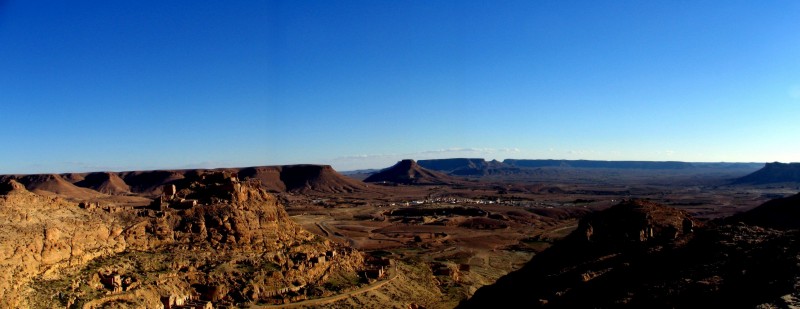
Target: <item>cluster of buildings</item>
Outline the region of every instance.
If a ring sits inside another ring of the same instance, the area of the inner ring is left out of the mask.
[[[120,211],[126,208],[120,207],[113,207],[109,205],[104,205],[98,202],[93,202],[85,201],[78,204],[79,208],[80,208],[92,211],[100,210],[112,213]]]
[[[509,205],[513,204],[513,201],[503,201],[499,199],[488,200],[490,199],[471,199],[467,198],[445,197],[439,197],[437,198],[431,198],[420,200],[416,200],[400,202],[393,202],[388,204],[388,206],[416,206],[426,204],[509,204]]]
[[[176,209],[188,209],[194,207],[198,205],[198,200],[194,199],[189,199],[179,198],[177,195],[177,190],[175,184],[169,184],[164,186],[161,196],[153,201],[150,206],[151,209],[159,211],[165,211],[171,208]]]

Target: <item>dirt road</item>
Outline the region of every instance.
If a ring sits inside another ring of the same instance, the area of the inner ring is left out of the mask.
[[[249,308],[286,308],[309,307],[313,307],[319,305],[328,304],[334,302],[367,292],[375,290],[394,280],[398,275],[397,267],[395,265],[388,278],[349,292],[344,293],[321,298],[286,304],[276,305],[253,306]]]

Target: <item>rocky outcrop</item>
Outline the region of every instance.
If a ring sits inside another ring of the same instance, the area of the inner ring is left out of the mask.
[[[26,286],[34,277],[51,278],[57,277],[65,269],[81,265],[93,259],[123,251],[126,247],[122,227],[114,223],[113,219],[102,213],[91,213],[79,208],[75,204],[56,197],[48,197],[29,192],[17,182],[12,180],[2,185],[6,188],[0,198],[0,307],[7,308],[25,307],[21,294]]]
[[[291,220],[276,198],[262,189],[257,180],[240,181],[232,171],[196,171],[158,190],[164,192],[147,208],[109,213],[99,210],[86,210],[59,198],[38,196],[11,182],[2,187],[11,192],[1,198],[0,209],[4,210],[0,228],[7,232],[0,236],[2,250],[0,274],[4,274],[0,307],[25,307],[34,304],[39,307],[71,307],[98,308],[120,306],[156,307],[165,300],[175,306],[179,301],[222,304],[249,303],[260,301],[281,302],[285,299],[296,299],[305,292],[306,286],[319,288],[330,275],[354,275],[363,264],[363,257],[357,251],[321,238],[303,229]],[[14,239],[27,239],[31,242],[19,243]]]

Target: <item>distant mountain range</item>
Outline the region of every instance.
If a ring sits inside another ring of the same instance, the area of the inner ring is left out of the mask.
[[[461,176],[513,175],[534,175],[542,172],[535,169],[550,168],[579,169],[615,169],[667,171],[672,170],[715,169],[756,169],[762,167],[764,163],[717,163],[695,162],[663,161],[610,161],[588,160],[557,160],[507,159],[501,162],[496,160],[488,161],[481,158],[454,158],[446,159],[418,160],[419,165],[425,168],[446,173],[450,175]]]
[[[545,167],[561,167],[584,168],[598,168],[621,169],[684,169],[696,167],[692,163],[673,161],[608,161],[586,160],[529,160],[507,159],[502,162],[511,166],[534,168]]]
[[[494,160],[490,161],[479,158],[455,158],[428,160],[403,160],[391,167],[381,170],[364,170],[340,173],[327,165],[313,165],[309,164],[215,169],[234,173],[241,179],[260,179],[262,188],[272,192],[335,193],[373,191],[378,189],[368,186],[365,182],[388,182],[398,184],[429,185],[464,183],[460,177],[506,176],[538,178],[566,173],[586,173],[584,169],[611,170],[620,169],[662,171],[701,171],[712,169],[719,171],[734,170],[748,172],[763,166],[761,170],[747,176],[736,179],[733,183],[752,184],[783,182],[800,182],[800,164],[769,163],[765,166],[759,163],[699,163],[677,162],[633,161],[551,160],[529,160],[507,159],[502,162]],[[0,181],[15,179],[30,191],[50,192],[69,197],[140,194],[151,195],[159,194],[164,184],[175,183],[206,169],[189,169],[185,170],[167,170],[22,175],[0,175]]]

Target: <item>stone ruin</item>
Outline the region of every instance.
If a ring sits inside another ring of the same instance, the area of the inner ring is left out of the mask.
[[[460,270],[461,272],[461,265],[456,266],[450,265],[443,263],[433,262],[435,263],[431,263],[431,269],[434,275],[439,276],[447,276],[451,278],[455,282],[459,282],[461,275]]]
[[[133,289],[139,285],[139,282],[134,278],[130,276],[123,276],[115,271],[99,271],[96,277],[103,288],[107,289],[112,294],[116,294]]]
[[[232,172],[224,172],[202,173],[189,176],[185,183],[181,183],[181,189],[175,184],[168,184],[164,185],[161,195],[152,201],[149,208],[158,211],[166,211],[170,209],[189,209],[201,205],[205,205],[223,202],[233,202],[246,200],[247,196],[243,187],[238,178]]]
[[[381,279],[386,275],[387,268],[391,266],[393,262],[391,259],[385,258],[370,257],[366,259],[365,268],[362,273],[364,278],[371,281]]]

